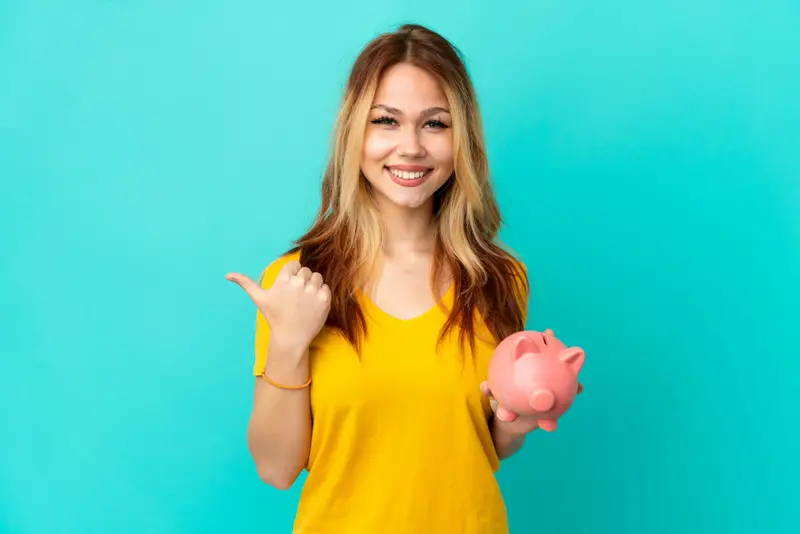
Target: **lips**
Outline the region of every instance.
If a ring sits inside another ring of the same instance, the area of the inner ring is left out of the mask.
[[[403,186],[410,187],[416,186],[424,182],[433,169],[428,167],[416,165],[393,165],[385,167],[387,173],[392,180],[396,183]]]

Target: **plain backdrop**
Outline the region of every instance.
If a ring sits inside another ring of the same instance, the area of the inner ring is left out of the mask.
[[[223,279],[228,270],[255,276],[305,230],[316,209],[332,123],[349,67],[366,41],[405,22],[425,23],[453,41],[463,51],[480,97],[494,182],[506,224],[501,237],[527,262],[532,280],[529,328],[552,328],[565,341],[586,349],[585,392],[554,434],[535,433],[519,455],[504,463],[498,475],[507,501],[512,533],[798,533],[797,402],[800,269],[800,5],[790,0],[565,1],[309,2],[125,0],[55,2],[9,0],[0,3],[0,526],[2,534],[130,534],[289,533],[303,478],[286,493],[260,483],[246,449],[245,432],[252,396],[254,307],[241,290]]]

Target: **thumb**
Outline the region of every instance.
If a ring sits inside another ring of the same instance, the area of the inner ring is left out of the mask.
[[[260,285],[250,278],[245,275],[238,273],[230,273],[226,275],[226,279],[237,284],[247,293],[249,297],[255,301],[259,295],[265,291]]]

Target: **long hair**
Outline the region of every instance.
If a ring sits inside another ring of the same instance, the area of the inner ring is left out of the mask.
[[[489,332],[497,341],[524,328],[525,310],[528,282],[520,263],[496,241],[502,221],[490,180],[481,116],[473,86],[459,51],[444,37],[420,25],[406,24],[394,32],[382,34],[367,44],[356,59],[347,81],[343,99],[333,132],[332,151],[323,179],[321,204],[315,222],[289,252],[300,252],[301,264],[320,273],[332,291],[332,303],[327,325],[339,331],[358,349],[366,330],[366,322],[355,292],[370,283],[379,265],[383,244],[383,230],[377,209],[370,196],[369,185],[360,169],[363,141],[369,112],[382,72],[395,64],[407,62],[425,70],[437,79],[447,98],[453,120],[454,152],[454,173],[434,195],[434,208],[437,227],[432,275],[432,287],[445,271],[453,277],[454,301],[438,340],[457,328],[460,344],[467,340],[473,349],[477,319],[482,319]]]

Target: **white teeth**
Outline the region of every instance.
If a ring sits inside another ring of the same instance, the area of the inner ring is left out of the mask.
[[[395,176],[402,179],[409,180],[417,179],[423,177],[427,171],[419,172],[408,172],[400,171],[393,169],[388,170]]]

